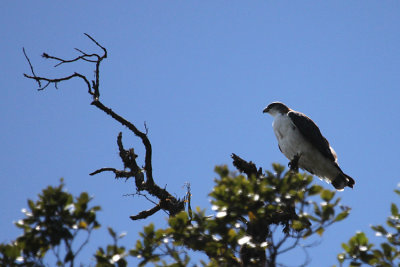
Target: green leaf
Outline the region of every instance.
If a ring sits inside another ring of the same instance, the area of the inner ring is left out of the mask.
[[[91,210],[95,212],[98,211],[102,210],[101,209],[101,207],[99,206],[94,206],[94,208],[93,206]]]
[[[89,196],[87,192],[82,192],[79,197],[79,202],[83,201],[81,202],[85,203],[89,202]]]
[[[398,208],[393,202],[391,205],[391,212],[393,216],[398,216]]]
[[[342,247],[344,250],[345,251],[348,253],[350,253],[350,248],[346,243],[342,243]]]
[[[231,239],[235,238],[237,235],[235,230],[234,229],[230,229],[228,232],[228,237]]]
[[[356,234],[356,239],[359,245],[363,245],[362,246],[367,244],[368,242],[368,240],[365,234],[366,233],[360,232]]]
[[[313,203],[314,208],[314,212],[317,216],[321,216],[322,213],[318,205],[314,202]]]
[[[116,238],[116,234],[114,230],[110,227],[107,227],[109,234],[115,239]]]
[[[277,163],[273,163],[272,166],[274,170],[277,174],[278,176],[283,172],[285,168],[284,166]]]
[[[374,250],[373,251],[374,256],[377,261],[380,259],[383,259],[384,255],[383,254],[380,250],[376,249]]]
[[[316,232],[319,236],[323,236],[322,235],[324,231],[324,228],[323,227],[319,227],[316,231]]]
[[[383,235],[386,235],[388,233],[386,229],[382,226],[380,225],[376,225],[378,226],[371,226],[372,229],[379,233]]]
[[[300,230],[304,229],[304,226],[302,222],[298,220],[293,220],[292,224],[292,228],[295,230]]]
[[[336,192],[332,191],[326,189],[324,190],[323,190],[321,194],[321,198],[327,202],[328,202],[334,197],[335,193]]]
[[[322,207],[322,219],[325,221],[329,220],[333,217],[334,213],[334,207],[333,209],[332,204],[328,204]]]
[[[29,207],[32,211],[35,210],[35,204],[32,200],[28,199],[28,205]]]
[[[381,246],[383,250],[383,252],[384,254],[387,259],[391,259],[391,256],[392,248],[389,244],[385,243],[382,243]]]
[[[344,211],[342,212],[336,216],[337,217],[333,220],[336,222],[338,222],[346,218],[349,214],[349,213],[348,211]]]
[[[317,218],[309,214],[308,215],[307,213],[306,218],[316,222],[317,222],[321,221]]]
[[[313,185],[313,187],[312,185],[308,191],[309,196],[315,195],[320,193],[321,192],[323,188],[321,186],[317,185]]]
[[[150,236],[148,235],[153,235],[154,233],[154,224],[153,223],[149,224],[150,225],[144,227],[144,231],[145,235]],[[116,236],[115,233],[114,231],[114,236]]]

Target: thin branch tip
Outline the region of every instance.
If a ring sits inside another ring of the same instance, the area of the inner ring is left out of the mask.
[[[23,48],[23,52],[26,59],[27,60],[31,70],[33,76],[29,76],[26,74],[24,74],[25,77],[30,78],[36,79],[35,80],[38,84],[39,88],[41,87],[41,83],[40,79],[37,79],[37,77],[34,71],[34,69],[28,56],[26,52],[24,46]]]
[[[86,33],[83,34],[85,35],[98,46],[103,50],[105,54],[103,56],[105,59],[107,56],[107,52],[106,48],[99,44],[99,42],[98,42],[90,35]]]
[[[38,90],[43,90],[53,83],[56,89],[60,83],[75,78],[79,78],[86,84],[88,92],[92,97],[91,104],[102,111],[122,125],[125,126],[141,140],[145,148],[144,167],[139,167],[136,161],[138,156],[135,152],[133,148],[125,149],[122,143],[122,132],[118,133],[117,143],[119,150],[119,155],[124,165],[124,169],[120,170],[113,168],[101,168],[90,173],[89,175],[93,176],[102,172],[113,172],[116,178],[134,178],[137,191],[145,191],[150,195],[157,198],[160,202],[155,207],[148,211],[143,211],[135,216],[131,216],[132,221],[150,216],[159,210],[163,210],[172,216],[180,211],[185,209],[185,202],[172,195],[165,189],[156,184],[153,177],[152,168],[152,147],[148,135],[149,130],[145,121],[144,124],[144,131],[140,130],[132,123],[121,116],[105,105],[99,100],[100,94],[100,66],[103,59],[107,58],[107,50],[89,34],[85,33],[83,34],[102,49],[104,53],[96,54],[97,53],[89,54],[78,48],[75,49],[79,55],[71,59],[65,59],[44,53],[42,55],[43,58],[54,60],[56,63],[55,67],[65,64],[84,61],[92,63],[95,63],[94,74],[94,79],[90,79],[81,73],[75,72],[71,75],[58,78],[52,78],[37,76],[24,48],[23,52],[28,63],[31,69],[32,75],[24,73],[24,77],[34,80],[39,86]],[[185,197],[190,207],[190,194]]]

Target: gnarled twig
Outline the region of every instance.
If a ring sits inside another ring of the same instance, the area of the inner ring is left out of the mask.
[[[68,76],[57,78],[50,78],[38,76],[35,73],[31,62],[24,49],[22,49],[31,69],[32,75],[24,74],[25,77],[36,81],[39,86],[38,90],[43,90],[52,84],[57,88],[57,84],[77,77],[83,80],[87,87],[89,93],[93,99],[91,104],[104,112],[118,122],[132,131],[136,136],[140,138],[145,148],[145,164],[143,169],[139,167],[136,161],[137,156],[134,152],[133,148],[125,150],[122,144],[122,133],[119,133],[117,141],[120,153],[119,153],[124,165],[124,170],[119,170],[109,167],[99,169],[89,174],[94,175],[106,171],[110,171],[114,173],[116,178],[124,178],[128,179],[134,176],[136,188],[139,192],[144,191],[159,199],[159,204],[152,209],[143,211],[135,216],[130,216],[133,220],[145,218],[162,209],[172,216],[185,208],[185,201],[176,198],[170,194],[167,190],[160,187],[154,182],[152,167],[152,147],[147,135],[148,129],[145,123],[145,132],[140,131],[136,126],[106,106],[99,100],[100,94],[100,64],[107,56],[107,50],[88,34],[84,34],[103,51],[102,55],[94,53],[90,54],[76,48],[74,49],[82,54],[72,59],[65,59],[44,53],[41,55],[46,59],[55,60],[57,63],[55,67],[66,64],[82,61],[91,63],[95,63],[95,79],[90,81],[86,76],[76,72]],[[45,85],[41,84],[45,81]]]

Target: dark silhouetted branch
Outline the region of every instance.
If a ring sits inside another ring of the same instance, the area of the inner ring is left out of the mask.
[[[240,157],[233,153],[231,157],[232,157],[233,161],[233,165],[241,172],[246,174],[248,176],[254,175],[258,176],[262,175],[262,170],[260,167],[257,171],[257,168],[255,164],[250,161],[251,162],[248,162],[240,158]]]
[[[77,62],[81,60],[96,63],[95,76],[95,80],[92,80],[92,85],[89,81],[86,76],[76,72],[68,76],[60,78],[52,78],[42,77],[38,76],[34,73],[32,64],[24,49],[23,50],[25,56],[30,66],[33,75],[24,74],[25,77],[31,79],[35,80],[39,86],[38,90],[43,90],[52,83],[57,89],[57,84],[60,82],[69,80],[76,77],[81,78],[86,84],[88,88],[88,93],[93,96],[94,101],[100,97],[99,90],[99,84],[100,64],[103,59],[107,58],[107,50],[96,41],[89,35],[85,33],[85,35],[99,47],[104,51],[103,55],[93,54],[87,54],[78,49],[77,49],[82,55],[73,59],[69,60],[62,59],[58,57],[52,56],[45,53],[42,54],[42,58],[51,59],[59,62],[54,66],[56,67],[65,63],[70,63]],[[47,83],[43,87],[41,84],[42,80]],[[98,60],[90,60],[93,56]]]
[[[152,149],[151,144],[146,134],[137,129],[134,125],[119,115],[117,114],[111,109],[102,104],[100,101],[96,100],[91,103],[91,104],[97,107],[111,117],[125,126],[129,129],[137,136],[141,139],[146,151],[145,154],[145,165],[144,169],[146,172],[147,179],[149,184],[154,184],[154,182],[152,172]]]
[[[102,55],[94,53],[89,54],[77,48],[74,49],[82,54],[72,59],[65,59],[44,53],[42,54],[43,58],[53,60],[57,62],[55,67],[76,62],[83,61],[91,63],[95,63],[95,78],[91,81],[85,76],[76,72],[68,76],[57,78],[50,78],[38,76],[35,73],[31,62],[24,49],[22,49],[31,69],[32,75],[24,74],[25,77],[36,81],[39,86],[39,90],[44,90],[48,85],[53,84],[57,89],[57,84],[77,77],[83,80],[88,88],[88,92],[93,98],[91,104],[101,110],[127,128],[140,138],[145,148],[145,164],[143,168],[139,167],[136,161],[137,156],[134,152],[133,148],[127,150],[123,148],[122,139],[122,133],[118,134],[117,143],[119,150],[119,154],[124,166],[124,170],[119,170],[109,167],[99,169],[89,174],[94,175],[103,172],[113,172],[116,178],[124,178],[128,179],[134,176],[137,192],[144,191],[159,199],[159,203],[152,209],[143,211],[135,216],[131,216],[132,220],[142,219],[152,215],[161,209],[165,211],[171,216],[185,209],[185,201],[176,198],[170,194],[167,190],[160,187],[154,182],[152,167],[152,147],[147,135],[148,129],[146,123],[144,132],[140,131],[135,125],[116,113],[110,108],[106,106],[99,100],[100,94],[100,65],[103,59],[107,58],[107,50],[88,34],[84,34],[103,51]],[[46,83],[43,86],[42,82]]]
[[[114,168],[102,168],[100,169],[88,174],[92,176],[105,171],[110,171],[114,172],[116,178],[129,178],[131,177],[131,173],[130,172],[122,171],[118,170]]]
[[[187,203],[187,209],[190,220],[194,219],[193,218],[193,214],[191,206],[191,195],[192,197],[191,191],[191,187],[190,183],[186,183],[186,186],[185,184],[187,191],[186,196],[184,198],[184,202]]]
[[[32,76],[25,74],[23,75],[27,78],[34,79],[39,85],[38,91],[39,89],[39,91],[43,90],[49,85],[53,83],[58,90],[57,84],[60,82],[69,80],[75,77],[79,77],[79,78],[83,79],[89,88],[89,93],[92,94],[90,87],[90,84],[86,77],[78,73],[75,73],[68,76],[60,78],[56,78],[52,79],[44,77]],[[41,80],[42,81],[48,82],[42,88],[41,84]]]
[[[161,207],[158,205],[153,208],[152,209],[143,211],[138,214],[134,216],[130,216],[131,219],[133,220],[137,220],[146,218],[154,214],[160,210],[161,210]]]
[[[26,53],[25,50],[25,48],[23,48],[23,52],[26,59],[27,60],[31,70],[33,77],[32,75],[33,79],[35,77],[37,77],[35,73],[32,65],[29,58]],[[41,87],[41,83],[40,80],[35,80],[38,82],[39,88]],[[25,77],[27,77],[26,74],[25,75],[24,73]]]

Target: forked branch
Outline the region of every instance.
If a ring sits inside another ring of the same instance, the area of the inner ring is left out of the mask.
[[[120,151],[119,155],[124,165],[124,170],[118,170],[110,167],[98,169],[89,175],[94,175],[102,172],[109,171],[113,172],[116,178],[124,178],[128,179],[134,177],[137,192],[144,191],[159,199],[159,203],[152,209],[143,211],[135,216],[131,216],[132,220],[142,219],[152,215],[159,210],[164,210],[171,216],[185,209],[185,201],[178,199],[173,196],[165,189],[158,186],[154,181],[152,170],[152,147],[147,135],[148,130],[145,125],[145,132],[140,131],[135,125],[116,113],[110,108],[101,103],[99,99],[100,95],[100,65],[107,56],[107,49],[101,45],[91,36],[85,33],[86,36],[98,47],[102,50],[102,54],[92,53],[87,53],[77,48],[74,49],[81,54],[73,59],[65,59],[44,53],[42,55],[43,58],[57,61],[54,67],[58,67],[64,64],[69,64],[83,61],[95,64],[95,78],[90,81],[85,75],[76,72],[67,76],[55,78],[44,77],[36,75],[32,64],[24,49],[23,51],[31,70],[31,75],[23,74],[27,78],[36,81],[39,87],[38,90],[43,90],[53,83],[57,89],[59,83],[75,78],[79,78],[84,81],[89,93],[92,97],[91,104],[104,112],[118,122],[132,131],[136,136],[140,138],[145,148],[145,164],[143,168],[139,167],[136,161],[137,156],[134,152],[133,148],[125,150],[122,144],[122,133],[118,134],[117,143]]]

